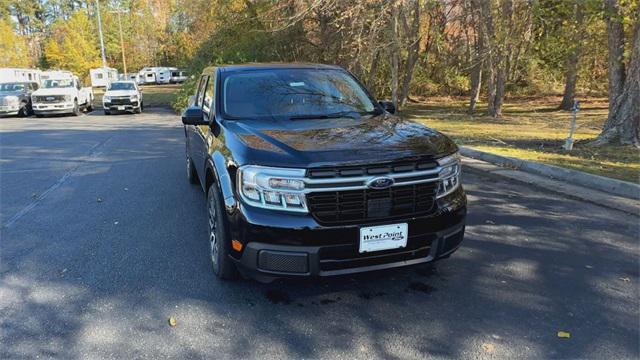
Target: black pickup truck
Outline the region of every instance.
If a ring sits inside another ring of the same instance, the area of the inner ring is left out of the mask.
[[[419,264],[447,257],[459,247],[464,235],[466,212],[466,196],[460,183],[461,166],[457,146],[442,134],[423,125],[397,117],[392,103],[376,101],[355,77],[340,67],[314,64],[249,64],[206,68],[201,75],[195,96],[182,115],[186,140],[186,167],[188,180],[201,185],[207,196],[209,252],[215,274],[224,279],[235,278],[238,272],[262,282],[268,282],[277,278],[330,276]]]

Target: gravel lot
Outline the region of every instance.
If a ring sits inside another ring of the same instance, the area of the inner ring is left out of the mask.
[[[140,115],[105,116],[98,112],[78,117],[0,118],[0,359],[39,357],[68,359],[79,358],[401,358],[636,358],[640,357],[639,217],[555,195],[544,189],[515,183],[477,170],[465,169],[464,182],[470,201],[467,235],[462,248],[451,258],[437,264],[341,278],[261,284],[252,281],[222,282],[214,277],[209,267],[204,196],[200,189],[187,183],[184,167],[184,135],[179,118],[165,110],[152,109]],[[570,339],[557,337],[558,330],[571,333]],[[169,326],[168,317],[176,317],[176,327]]]

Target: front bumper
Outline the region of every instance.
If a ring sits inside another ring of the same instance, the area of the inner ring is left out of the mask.
[[[0,106],[0,116],[5,116],[16,115],[19,113],[20,109],[20,105],[18,104],[16,105],[4,105]]]
[[[231,256],[245,276],[264,282],[268,282],[285,277],[322,277],[357,273],[420,264],[447,257],[459,247],[464,235],[466,212],[466,198],[462,188],[440,201],[439,211],[434,215],[398,220],[343,226],[323,226],[318,224],[311,215],[287,214],[241,205],[229,219],[231,239],[240,241],[244,246],[241,252],[231,250]],[[359,229],[363,226],[371,226],[407,222],[409,235],[406,248],[359,254]]]
[[[32,106],[33,111],[36,115],[57,114],[62,114],[73,113],[74,109],[74,103],[67,103],[45,104],[37,103]]]
[[[120,111],[133,111],[139,108],[139,102],[137,101],[131,101],[126,103],[120,104],[107,103],[103,103],[103,108],[106,110],[113,111],[111,112]]]

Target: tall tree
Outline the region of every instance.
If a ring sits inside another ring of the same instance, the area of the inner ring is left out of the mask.
[[[636,8],[636,13],[632,16],[634,21],[632,36],[631,55],[626,73],[622,58],[624,48],[623,41],[624,31],[620,13],[618,11],[617,0],[607,0],[607,9],[612,12],[607,13],[609,36],[609,69],[610,83],[609,97],[610,101],[608,118],[604,125],[603,130],[596,140],[590,144],[595,146],[604,144],[617,143],[624,145],[629,144],[640,148],[640,136],[639,132],[640,116],[640,8]]]
[[[9,19],[0,19],[0,67],[28,67],[32,65],[30,57],[28,56],[27,47],[25,36],[14,33],[13,25]]]
[[[558,108],[562,110],[568,110],[572,109],[576,94],[576,88],[578,72],[578,64],[582,49],[582,41],[585,29],[583,28],[584,20],[584,4],[582,0],[578,0],[573,3],[575,18],[573,29],[572,41],[566,63],[565,74],[565,86],[563,94],[563,98]]]

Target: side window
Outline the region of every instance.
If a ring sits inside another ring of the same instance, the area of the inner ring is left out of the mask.
[[[214,98],[215,77],[209,77],[209,80],[206,86],[205,94],[204,98],[203,107],[203,111],[207,114],[211,113],[209,112],[214,108],[213,104]]]
[[[204,96],[204,87],[206,84],[207,76],[202,76],[198,87],[198,91],[196,95],[196,100],[194,105],[197,106],[202,106],[202,104]]]

